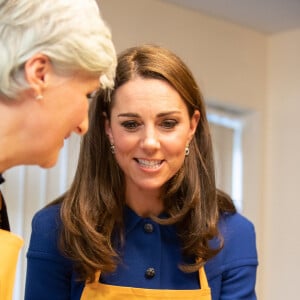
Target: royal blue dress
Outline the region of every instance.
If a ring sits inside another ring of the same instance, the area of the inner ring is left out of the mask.
[[[178,265],[183,260],[176,231],[173,225],[160,225],[147,218],[142,218],[135,214],[131,209],[127,208],[125,214],[126,235],[125,246],[122,256],[122,262],[114,273],[108,274],[101,274],[101,281],[107,284],[155,289],[199,289],[199,277],[197,272],[187,274],[179,270]],[[79,300],[84,286],[84,282],[76,280],[76,273],[73,269],[73,265],[71,261],[60,253],[57,246],[58,234],[61,223],[59,215],[60,205],[54,205],[41,210],[33,217],[31,239],[27,256],[27,271],[25,295],[25,300]],[[258,264],[254,228],[252,223],[240,214],[223,214],[218,226],[224,238],[224,247],[220,253],[206,263],[205,269],[211,291],[213,300],[256,300],[255,290],[256,272]],[[216,241],[212,241],[213,245]]]

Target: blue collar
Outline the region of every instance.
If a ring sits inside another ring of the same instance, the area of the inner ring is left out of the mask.
[[[142,217],[141,217],[134,212],[131,208],[126,205],[125,208],[124,214],[125,222],[125,226],[126,230],[125,232],[126,236],[128,234],[137,226],[141,223],[144,222],[150,222],[154,224],[155,222],[150,219],[152,218]],[[162,228],[163,228],[171,233],[176,233],[176,229],[174,225],[158,225]],[[166,213],[163,213],[159,215],[159,217],[164,218],[168,217]]]

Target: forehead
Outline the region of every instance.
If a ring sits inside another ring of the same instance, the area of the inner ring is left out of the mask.
[[[187,105],[185,103],[178,92],[167,82],[163,80],[159,79],[146,78],[136,77],[118,88],[115,93],[114,102],[114,108],[120,108],[137,109],[145,106],[152,109],[155,108],[159,109],[166,108],[176,108],[181,109]]]

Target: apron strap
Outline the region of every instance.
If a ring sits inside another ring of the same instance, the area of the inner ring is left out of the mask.
[[[199,270],[199,282],[200,280],[201,289],[208,289],[209,287],[205,271],[204,266],[202,266]]]
[[[95,274],[95,278],[93,282],[89,283],[88,284],[89,286],[93,287],[97,287],[97,286],[99,282],[101,272],[100,271],[96,271]],[[86,284],[87,286],[87,282]]]

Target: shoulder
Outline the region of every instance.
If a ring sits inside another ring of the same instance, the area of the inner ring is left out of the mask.
[[[255,242],[255,230],[254,226],[252,222],[242,215],[238,213],[232,214],[222,214],[220,218],[219,224],[219,228],[220,232],[224,239],[224,247],[229,246],[234,246],[237,242],[240,246],[237,248],[241,248],[243,243],[247,243],[246,244]]]
[[[32,230],[28,252],[28,257],[33,256],[42,258],[53,259],[57,260],[63,257],[58,249],[58,242],[60,229],[61,225],[60,214],[60,205],[53,205],[42,209],[35,214],[32,221]]]
[[[208,280],[211,288],[213,299],[247,299],[255,300],[256,298],[255,292],[256,272],[258,263],[257,256],[254,225],[250,221],[239,213],[233,214],[225,214],[221,215],[219,223],[219,228],[224,244],[223,249],[213,258],[207,262],[205,268]],[[212,246],[217,245],[217,240],[212,241]]]
[[[224,247],[221,253],[227,260],[232,262],[239,259],[252,258],[256,259],[257,255],[256,248],[256,240],[255,229],[253,223],[245,217],[238,213],[233,214],[223,214],[220,219],[219,226],[220,232],[224,240]]]
[[[245,266],[252,266],[256,267],[258,263],[257,258],[256,240],[255,229],[253,223],[245,217],[238,213],[233,214],[222,214],[219,223],[219,230],[224,242],[224,246],[220,253],[207,262],[207,269],[211,276],[217,272],[220,273],[227,271],[233,268],[237,268]],[[216,240],[212,241],[212,245],[216,245]]]
[[[58,226],[59,228],[61,224],[60,217],[60,204],[56,204],[58,205],[54,205],[48,206],[38,211],[34,216],[32,222],[32,230],[40,230],[38,231],[53,230],[58,229]]]
[[[51,205],[37,212],[32,221],[32,231],[27,256],[26,288],[25,289],[25,299],[70,299],[70,295],[73,272],[73,264],[71,260],[63,255],[59,247],[59,239],[61,226],[60,215],[60,205]]]

